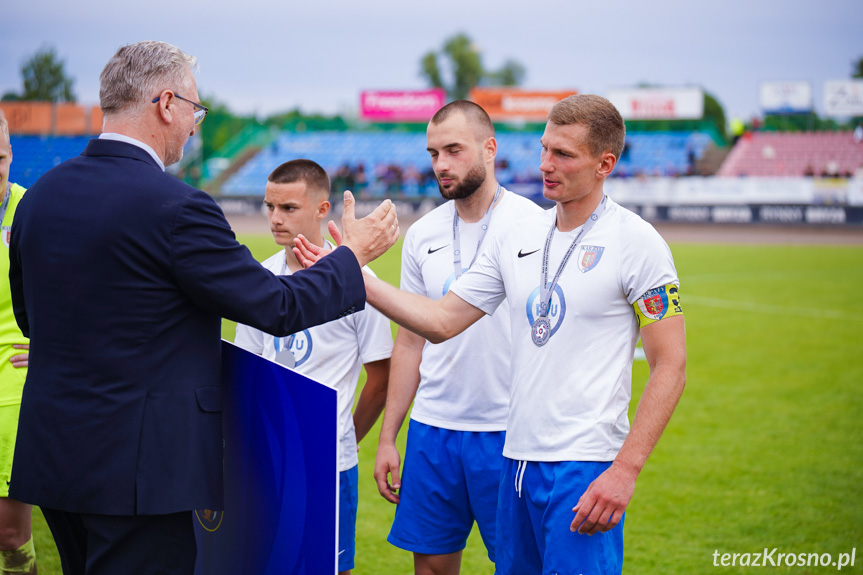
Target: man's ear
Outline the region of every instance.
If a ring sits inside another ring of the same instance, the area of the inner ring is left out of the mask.
[[[330,202],[325,199],[319,203],[315,217],[320,220],[324,219],[329,213],[331,206]]]
[[[173,107],[176,101],[173,93],[169,90],[164,90],[160,96],[157,106],[158,113],[162,121],[170,125],[173,121]]]
[[[496,138],[492,136],[486,140],[483,146],[485,155],[485,159],[493,161],[496,158],[497,146]]]
[[[600,163],[597,172],[597,177],[602,178],[607,178],[612,172],[618,160],[610,151],[606,151],[600,158]]]

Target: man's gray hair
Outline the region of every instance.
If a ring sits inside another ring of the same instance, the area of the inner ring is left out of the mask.
[[[196,57],[187,54],[171,44],[155,41],[145,41],[121,47],[106,65],[100,76],[100,104],[104,115],[135,114],[146,106],[165,89],[175,90],[187,98],[190,87],[185,70],[194,68],[197,61]]]

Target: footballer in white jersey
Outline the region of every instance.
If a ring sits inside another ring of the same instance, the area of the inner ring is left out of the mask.
[[[406,330],[400,330],[394,348],[389,390],[376,461],[375,477],[382,496],[398,505],[388,542],[414,553],[416,572],[456,573],[460,568],[461,552],[476,521],[490,560],[494,562],[497,497],[509,401],[510,365],[509,309],[502,310],[449,341],[435,345]],[[534,203],[502,188],[494,178],[494,161],[497,149],[493,125],[483,109],[471,102],[457,100],[436,112],[427,129],[428,149],[443,198],[450,200],[416,222],[407,232],[402,252],[401,289],[437,300],[444,297],[496,235],[513,233],[520,216],[540,210]],[[412,403],[403,471],[399,471],[400,456],[394,441]]]
[[[506,429],[510,392],[510,308],[504,306],[453,338],[439,344],[424,343],[420,368],[420,382],[411,412],[411,418],[425,424],[448,429],[470,431],[500,431]],[[439,300],[457,281],[454,265],[452,223],[455,210],[454,201],[449,201],[427,214],[408,229],[402,249],[401,289]],[[535,202],[501,188],[500,201],[492,212],[483,246],[490,244],[500,237],[518,236],[521,232],[516,227],[521,219],[542,212]],[[466,223],[459,221],[462,258],[461,275],[476,254],[482,222]]]
[[[678,278],[668,246],[650,225],[605,196],[602,186],[616,164],[624,145],[625,123],[610,101],[594,95],[574,95],[554,104],[539,146],[544,198],[555,202],[555,208],[537,217],[529,214],[518,223],[518,233],[493,237],[471,268],[439,300],[410,294],[369,278],[366,283],[368,301],[397,323],[434,343],[447,341],[502,306],[509,307],[512,339],[512,387],[505,456],[498,499],[495,571],[501,575],[556,572],[618,574],[623,568],[623,515],[634,493],[636,480],[672,414],[685,386],[686,344]],[[651,372],[631,427],[627,419],[634,348],[639,335]]]
[[[339,431],[339,451],[338,455],[339,485],[338,568],[340,574],[347,574],[354,567],[356,518],[358,495],[358,443],[372,427],[383,409],[388,381],[389,363],[393,345],[389,321],[377,310],[367,307],[358,312],[286,337],[276,337],[242,324],[237,325],[235,343],[242,348],[283,364],[337,391]],[[263,262],[263,266],[277,275],[288,275],[302,268],[291,250],[295,238],[301,234],[320,247],[325,244],[321,231],[321,221],[328,215],[330,182],[326,172],[317,164],[309,160],[293,160],[278,167],[268,177],[264,203],[268,211],[268,219],[275,241],[285,248]],[[362,366],[367,371],[367,379],[353,415],[351,411]],[[363,271],[373,276],[371,270],[364,266]]]
[[[335,389],[338,393],[339,450],[338,459],[338,471],[345,471],[358,464],[357,441],[352,412],[355,393],[362,365],[391,358],[393,343],[389,320],[378,311],[370,307],[337,320],[309,328],[287,337],[277,337],[242,324],[237,325],[235,345],[274,361],[287,356],[281,352],[287,352],[293,359],[292,369],[310,378]],[[277,275],[290,275],[290,270],[286,269],[284,250],[262,262],[263,266]],[[363,272],[374,275],[372,271],[366,266]]]

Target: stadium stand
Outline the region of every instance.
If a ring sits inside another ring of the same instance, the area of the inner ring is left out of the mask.
[[[44,173],[62,162],[79,155],[83,151],[91,137],[87,136],[38,136],[16,135],[12,134],[10,139],[13,151],[14,162],[12,166],[11,180],[26,188],[31,186]]]
[[[616,169],[618,177],[643,175],[672,177],[682,175],[695,175],[695,164],[703,155],[712,142],[712,138],[707,133],[699,132],[636,133],[627,133],[626,142],[627,147]]]
[[[337,187],[348,187],[366,197],[399,196],[438,196],[437,186],[431,173],[425,133],[323,131],[294,133],[284,132],[251,156],[242,166],[222,183],[221,192],[226,195],[249,196],[261,195],[268,174],[281,163],[296,158],[309,158],[321,164],[331,174]],[[616,177],[643,176],[672,176],[693,174],[693,162],[700,159],[711,144],[711,137],[706,133],[661,132],[657,133],[632,133],[627,135],[627,148],[615,172]],[[15,159],[13,179],[25,187],[32,185],[45,171],[81,153],[91,136],[51,136],[11,135]],[[504,184],[539,182],[538,168],[541,132],[499,132],[497,177]]]
[[[748,133],[739,139],[718,171],[717,176],[737,177],[744,176],[787,177],[821,176],[836,177],[851,177],[863,164],[863,145],[855,143],[852,132],[848,131],[829,132],[756,132]]]
[[[398,194],[407,196],[438,195],[437,187],[429,173],[430,166],[425,133],[332,132],[283,133],[246,163],[221,186],[222,193],[228,195],[261,195],[268,174],[281,163],[295,158],[308,158],[322,165],[334,178],[348,168],[354,181],[354,190],[371,197]],[[694,162],[700,159],[713,140],[708,134],[699,132],[687,133],[634,133],[627,136],[628,147],[616,171],[619,176],[647,175],[652,176],[674,176],[694,173]],[[505,184],[539,181],[540,132],[498,132],[498,180]],[[357,179],[357,170],[361,165],[363,174]]]
[[[262,195],[264,182],[271,171],[283,162],[298,158],[307,158],[319,163],[332,175],[344,166],[349,166],[355,174],[358,166],[371,170],[380,165],[414,166],[418,169],[428,163],[424,134],[334,132],[281,133],[272,143],[261,150],[222,185],[222,193],[230,195]],[[369,190],[355,190],[381,196],[375,178],[367,178]]]

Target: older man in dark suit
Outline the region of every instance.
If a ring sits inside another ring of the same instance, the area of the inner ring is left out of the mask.
[[[366,295],[360,267],[384,252],[397,238],[398,226],[393,205],[387,201],[366,219],[353,220],[352,197],[346,200],[345,247],[313,269],[279,278],[262,268],[235,238],[220,209],[209,196],[164,173],[164,167],[180,160],[184,144],[204,118],[192,69],[196,60],[168,43],[144,42],[121,48],[102,71],[100,97],[105,120],[101,137],[90,142],[82,155],[48,172],[32,187],[19,206],[12,231],[10,271],[14,311],[24,334],[31,338],[30,369],[23,397],[11,489],[14,498],[41,506],[58,546],[65,574],[193,573],[196,554],[191,509],[222,507],[222,454],[220,364],[220,323],[222,316],[282,336],[361,310]]]

